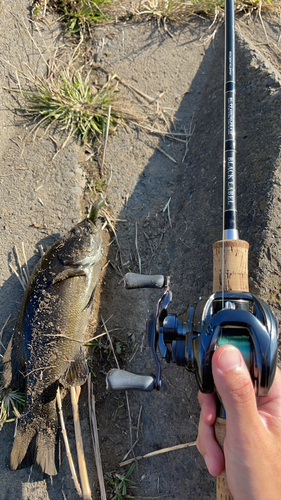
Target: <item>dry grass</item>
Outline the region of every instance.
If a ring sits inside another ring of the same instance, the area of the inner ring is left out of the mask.
[[[130,7],[125,2],[120,2],[120,8],[123,7],[132,16],[140,18],[156,19],[158,23],[162,22],[165,26],[166,21],[178,22],[196,14],[217,15],[218,10],[224,11],[224,1],[214,0],[140,0],[140,1],[132,3]],[[243,11],[247,12],[257,10],[264,10],[279,11],[281,3],[279,0],[272,1],[268,0],[237,0],[235,3],[235,9],[237,13]]]
[[[220,11],[224,10],[224,0],[134,0],[134,1],[122,0],[34,0],[34,6],[33,11],[37,17],[44,16],[48,7],[57,13],[60,17],[61,22],[65,24],[67,30],[71,33],[88,33],[92,36],[92,29],[97,23],[104,22],[111,22],[117,19],[128,20],[132,18],[145,19],[156,19],[157,23],[166,26],[167,21],[174,22],[178,22],[194,15],[203,14],[211,16],[216,15]],[[256,10],[263,11],[279,11],[281,4],[280,0],[235,0],[235,12],[251,12]]]

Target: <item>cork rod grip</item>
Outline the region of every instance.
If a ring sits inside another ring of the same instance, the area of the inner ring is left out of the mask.
[[[222,286],[226,292],[232,290],[234,291],[249,292],[248,279],[248,253],[249,245],[246,241],[240,240],[227,240],[223,242],[221,241],[216,242],[213,246],[213,292],[222,291]],[[217,479],[217,500],[234,500],[234,499],[229,489],[225,469]],[[226,433],[226,420],[222,418],[217,418],[215,426],[215,436],[222,449]],[[224,258],[224,266],[222,265]]]
[[[248,242],[241,240],[226,240],[224,243],[224,278],[223,280],[222,269],[223,242],[221,241],[214,243],[213,248],[213,292],[217,292],[222,290],[222,286],[224,286],[224,291],[235,290],[233,291],[247,292],[249,291],[248,280],[248,252],[249,246]]]
[[[226,474],[225,469],[218,478],[216,484],[217,500],[235,500],[231,493],[228,486]],[[215,434],[217,441],[223,450],[224,441],[226,434],[226,419],[218,417],[215,424]]]

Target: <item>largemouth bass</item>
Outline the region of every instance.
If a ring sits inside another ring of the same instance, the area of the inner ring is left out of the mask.
[[[58,386],[82,385],[86,380],[88,371],[83,348],[84,337],[100,273],[100,264],[103,253],[101,224],[98,220],[94,221],[87,219],[73,227],[67,235],[59,239],[45,254],[38,263],[33,272],[23,298],[17,323],[3,360],[3,374],[4,386],[24,391],[26,395],[26,407],[19,421],[10,458],[10,468],[14,470],[35,464],[44,472],[50,475],[57,474],[59,463],[59,441],[58,436],[59,428],[56,405],[56,394]]]

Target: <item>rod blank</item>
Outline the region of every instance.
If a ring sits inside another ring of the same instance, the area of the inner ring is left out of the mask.
[[[237,225],[236,188],[236,121],[235,117],[236,113],[236,94],[235,71],[235,40],[234,17],[234,0],[226,0],[225,5],[225,59],[224,82],[224,163],[223,167],[224,169],[224,233],[225,239],[239,239]]]

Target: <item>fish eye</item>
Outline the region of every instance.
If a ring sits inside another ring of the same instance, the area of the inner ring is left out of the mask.
[[[71,232],[76,236],[80,235],[80,231],[81,232],[79,227],[74,227]]]

